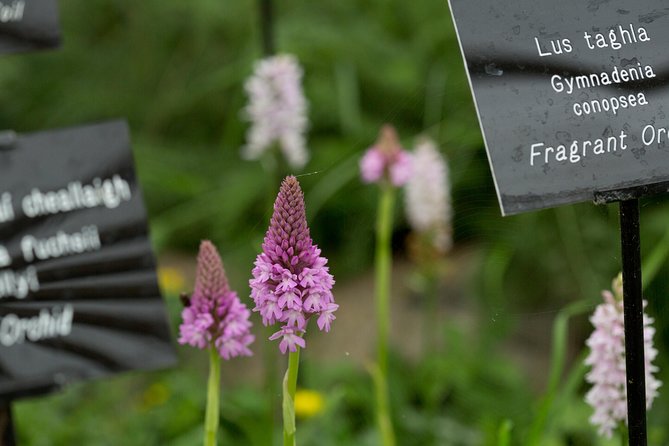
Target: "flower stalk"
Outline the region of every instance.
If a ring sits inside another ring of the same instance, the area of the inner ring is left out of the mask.
[[[379,204],[376,227],[375,280],[376,285],[375,290],[378,331],[378,363],[381,373],[386,377],[388,366],[388,347],[390,319],[390,285],[392,264],[391,247],[392,222],[395,197],[395,189],[389,185],[383,185]]]
[[[204,446],[217,446],[217,436],[219,424],[220,400],[220,381],[221,359],[215,347],[209,347],[210,364],[207,395],[207,402],[205,418],[205,429]]]
[[[435,273],[431,271],[423,271],[425,283],[424,296],[426,301],[425,306],[425,322],[423,345],[425,355],[428,355],[436,349],[439,344],[439,338],[438,334],[439,330],[439,280]]]
[[[296,431],[295,414],[295,398],[297,386],[297,380],[299,368],[300,348],[298,347],[295,352],[289,353],[289,363],[285,378],[284,399],[283,407],[284,429],[283,434],[284,442],[284,446],[296,446],[296,440],[295,435]]]
[[[390,296],[392,261],[392,239],[393,215],[397,188],[404,186],[412,175],[412,158],[402,147],[396,131],[392,126],[386,125],[381,128],[377,141],[365,153],[360,161],[361,180],[366,183],[377,183],[380,188],[380,194],[376,224],[375,271],[375,296],[377,327],[377,365],[371,369],[376,395],[376,411],[378,426],[383,446],[394,446],[395,441],[390,408],[388,377],[388,358],[390,326]]]
[[[620,441],[620,445],[623,446],[629,446],[628,431],[627,427],[625,423],[619,423],[619,427]]]
[[[384,184],[381,188],[376,231],[375,280],[375,291],[378,333],[378,349],[377,353],[378,373],[376,386],[377,420],[383,446],[394,446],[395,442],[392,421],[390,414],[388,378],[388,349],[390,329],[390,296],[392,261],[391,244],[393,213],[396,191],[390,184]]]

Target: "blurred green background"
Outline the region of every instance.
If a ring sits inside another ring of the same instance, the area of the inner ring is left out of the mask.
[[[370,278],[377,190],[358,181],[358,160],[385,122],[395,125],[408,148],[419,135],[435,138],[450,162],[453,193],[455,247],[447,260],[440,298],[439,341],[433,350],[420,347],[423,301],[404,247],[409,230],[399,205],[393,239],[397,270],[393,322],[398,321],[391,379],[394,415],[400,445],[495,445],[510,430],[512,444],[530,444],[532,429],[540,429],[539,445],[604,445],[587,421],[591,411],[581,399],[585,390],[580,352],[591,328],[587,318],[620,268],[617,207],[583,204],[501,219],[475,112],[446,1],[442,0],[297,1],[276,1],[275,37],[279,51],[296,54],[305,70],[305,93],[310,103],[309,146],[312,158],[301,175],[313,237],[329,258],[340,289],[355,323],[334,325],[331,341],[314,339],[313,345],[323,349],[305,351],[300,387],[316,391],[317,399],[297,422],[300,445],[376,445],[370,377],[364,369],[365,357],[373,358],[373,320],[362,309],[371,306]],[[251,266],[270,216],[268,196],[277,190],[280,178],[266,175],[261,163],[240,160],[247,125],[240,114],[246,100],[243,84],[262,54],[257,6],[253,1],[69,0],[60,3],[64,43],[59,51],[4,57],[0,60],[0,126],[25,132],[127,116],[132,130],[138,173],[144,190],[173,328],[178,326],[178,291],[189,289],[195,249],[202,238],[210,238],[220,248],[234,287],[246,298]],[[169,371],[130,374],[104,381],[77,385],[59,394],[16,404],[16,420],[22,445],[188,445],[200,442],[205,397],[206,353],[180,348],[181,366]],[[222,444],[266,445],[281,426],[267,422],[267,407],[278,404],[279,397],[264,387],[260,361],[242,360],[224,364]],[[652,280],[645,284],[650,313],[657,319],[660,373],[667,382],[667,268],[664,264],[669,208],[660,196],[642,201],[643,254],[654,257]],[[669,444],[664,421],[669,413],[664,389],[649,417],[651,445]],[[348,358],[350,337],[338,337],[337,330],[358,333],[362,351]],[[556,319],[558,346],[565,347],[564,368],[551,342]],[[561,309],[586,299],[573,318]]]

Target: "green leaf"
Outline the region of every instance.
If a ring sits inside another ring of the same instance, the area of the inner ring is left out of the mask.
[[[284,431],[291,435],[296,432],[294,400],[290,395],[288,388],[288,370],[284,376],[283,383],[283,404],[282,402]]]
[[[505,419],[502,423],[499,428],[498,435],[498,446],[511,446],[511,432],[513,428],[513,422],[509,419]]]

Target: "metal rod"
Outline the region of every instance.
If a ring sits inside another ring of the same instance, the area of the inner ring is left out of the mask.
[[[273,16],[274,10],[272,0],[258,0],[259,2],[261,31],[262,39],[263,53],[265,57],[274,55],[275,51]]]
[[[11,405],[8,404],[0,406],[0,446],[16,446],[16,440],[14,432],[13,420],[12,415]]]
[[[620,222],[622,261],[625,334],[626,369],[629,446],[643,446],[647,445],[644,341],[641,268],[639,202],[637,198],[620,202]]]

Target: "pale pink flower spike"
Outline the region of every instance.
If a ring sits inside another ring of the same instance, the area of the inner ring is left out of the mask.
[[[613,282],[613,291],[602,291],[604,302],[598,306],[590,319],[595,329],[585,344],[591,349],[585,363],[592,367],[585,379],[594,385],[586,395],[586,402],[593,407],[594,413],[590,419],[591,423],[597,426],[599,434],[609,438],[620,423],[627,423],[626,378],[624,320],[622,286],[622,278],[620,274]],[[657,356],[658,352],[653,345],[655,330],[652,326],[653,320],[644,313],[644,327],[646,380],[646,402],[649,409],[657,396],[661,383],[655,376],[659,369],[653,362]],[[644,308],[648,305],[644,299],[643,304]]]

